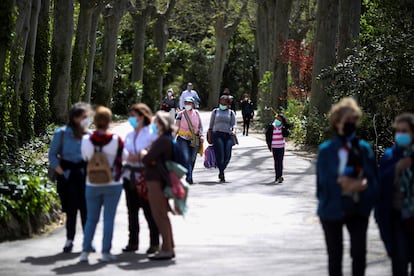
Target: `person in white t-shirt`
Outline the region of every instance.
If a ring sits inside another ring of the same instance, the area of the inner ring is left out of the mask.
[[[188,83],[187,85],[187,89],[183,91],[182,92],[180,97],[179,106],[180,110],[184,110],[184,99],[190,97],[194,98],[195,100],[195,108],[198,109],[201,101],[198,95],[197,91],[196,91],[192,89],[193,87],[192,83]]]

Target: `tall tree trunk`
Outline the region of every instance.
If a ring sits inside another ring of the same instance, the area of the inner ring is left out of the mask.
[[[271,71],[273,67],[272,63],[274,59],[273,35],[274,33],[273,28],[274,24],[272,23],[274,17],[272,13],[275,9],[275,4],[274,0],[259,0],[258,2],[256,16],[257,27],[256,28],[256,40],[258,49],[259,63],[259,78],[261,79],[266,71]]]
[[[351,49],[354,47],[359,35],[360,29],[361,2],[362,1],[358,0],[350,1],[346,0],[339,0],[339,21],[338,34],[339,38],[338,49],[338,62],[342,62],[348,55],[352,53]]]
[[[13,13],[15,5],[15,0],[2,0],[0,3],[0,14],[1,12],[0,21],[0,42],[1,40],[0,47],[0,81],[1,83],[4,77],[5,64],[7,53],[10,49],[10,46],[12,42],[12,35],[13,23]]]
[[[22,79],[20,88],[21,106],[21,110],[19,118],[20,120],[20,141],[25,142],[30,140],[34,133],[33,128],[33,117],[32,113],[33,105],[32,91],[33,83],[33,66],[35,49],[36,41],[38,20],[41,3],[41,0],[31,0],[32,4],[31,7],[30,26],[31,26],[26,47],[22,72]]]
[[[67,119],[69,101],[70,67],[73,31],[73,21],[74,9],[73,0],[54,0],[54,19],[52,45],[51,70],[51,77],[49,99],[51,110],[53,115],[52,119],[58,123],[64,123]]]
[[[103,5],[101,4],[94,10],[91,21],[91,25],[89,35],[89,44],[88,61],[86,77],[86,85],[85,94],[83,100],[86,102],[90,103],[91,101],[92,88],[94,63],[96,50],[96,35],[98,27],[99,21],[100,16],[103,9]]]
[[[147,24],[148,14],[147,10],[145,10],[140,13],[133,16],[134,39],[134,43],[132,56],[133,56],[131,77],[131,81],[134,82],[140,81],[143,82],[144,65],[145,43],[145,32]]]
[[[49,103],[46,101],[48,88],[49,53],[50,45],[49,47],[50,31],[49,20],[50,0],[42,0],[39,16],[34,61],[34,70],[33,93],[33,98],[35,102],[34,129],[36,135],[44,133],[48,124],[50,116]]]
[[[165,54],[167,46],[169,35],[167,23],[168,20],[176,3],[176,0],[169,0],[166,11],[163,13],[158,13],[156,16],[156,20],[154,24],[154,45],[157,49],[159,53],[159,63],[163,65],[165,58]],[[157,83],[158,81],[159,100],[161,101],[163,97],[163,84],[164,72],[159,72],[158,78]]]
[[[215,12],[216,16],[214,24],[215,35],[216,37],[215,54],[213,66],[211,70],[210,85],[211,92],[210,90],[208,101],[208,105],[210,108],[216,106],[219,98],[221,82],[228,48],[229,40],[236,30],[247,9],[248,0],[241,1],[242,6],[233,18],[234,18],[231,23],[229,17],[229,13],[234,11],[232,7],[229,7],[229,1],[223,2],[220,1],[216,3]]]
[[[288,68],[287,61],[284,61],[281,54],[284,49],[288,36],[289,32],[289,22],[292,3],[292,0],[277,0],[274,12],[275,23],[274,28],[275,33],[274,42],[274,53],[275,61],[273,65],[272,93],[271,102],[271,106],[276,108],[278,111],[282,106],[286,108],[287,88],[288,72]]]
[[[104,13],[104,31],[102,51],[103,57],[103,64],[101,80],[102,87],[97,93],[95,103],[102,105],[109,106],[112,98],[112,94],[114,78],[115,65],[117,49],[118,35],[119,30],[120,22],[127,8],[128,0],[114,0],[109,7],[108,4]]]
[[[310,100],[311,107],[316,109],[320,114],[328,113],[331,103],[331,99],[327,94],[325,89],[332,80],[328,79],[318,80],[316,79],[321,72],[322,69],[334,65],[336,61],[336,36],[338,28],[338,0],[319,0],[318,3],[316,21],[316,33],[314,41],[314,56],[312,77],[311,102]]]
[[[85,69],[86,57],[88,42],[92,19],[92,15],[95,7],[95,1],[87,0],[80,0],[80,12],[79,14],[76,32],[76,37],[72,55],[71,74],[72,85],[71,86],[71,99],[72,103],[79,102],[82,92],[82,85],[84,78]]]

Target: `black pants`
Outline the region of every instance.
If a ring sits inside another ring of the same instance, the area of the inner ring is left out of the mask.
[[[276,180],[283,175],[283,163],[285,148],[272,148],[273,157],[274,161],[274,165],[275,173]]]
[[[68,240],[74,240],[76,229],[77,214],[79,209],[81,218],[82,228],[84,229],[86,222],[87,211],[86,207],[85,190],[85,172],[84,168],[73,168],[70,173],[68,179],[61,175],[58,176],[57,181],[57,191],[59,195],[62,207],[62,211],[66,213],[66,235]],[[62,164],[62,166],[65,171],[65,167]]]
[[[324,232],[328,255],[329,271],[330,276],[342,276],[343,241],[343,225],[346,225],[350,236],[350,250],[352,261],[352,276],[361,276],[365,275],[366,261],[366,235],[368,224],[368,217],[354,215],[345,218],[339,221],[327,221],[321,220],[322,225]]]
[[[250,114],[248,115],[242,115],[243,119],[243,135],[248,135],[249,127],[251,118]]]
[[[136,190],[133,189],[129,180],[124,177],[123,182],[126,198],[127,207],[128,211],[129,233],[129,245],[139,245],[139,233],[140,229],[139,224],[139,218],[138,214],[141,207],[143,209],[144,215],[148,224],[150,235],[150,245],[159,246],[159,233],[158,228],[153,218],[150,207],[149,202],[145,200],[138,196]]]
[[[407,229],[406,224],[402,219],[401,212],[399,211],[393,210],[392,216],[393,246],[393,252],[391,252],[392,266],[393,276],[401,276],[414,275],[414,238],[412,233]]]

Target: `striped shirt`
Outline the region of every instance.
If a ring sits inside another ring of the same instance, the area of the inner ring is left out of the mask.
[[[285,140],[282,134],[282,128],[280,127],[274,127],[273,129],[272,144],[272,148],[284,148],[285,146]]]

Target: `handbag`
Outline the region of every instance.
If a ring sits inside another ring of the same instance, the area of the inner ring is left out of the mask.
[[[57,179],[58,175],[54,168],[51,167],[49,163],[47,177],[51,182],[55,182]],[[63,148],[64,138],[64,130],[61,131],[60,140],[60,144],[59,148],[58,157],[60,160],[62,157]]]
[[[234,147],[236,145],[239,144],[237,136],[234,134],[235,135],[231,135],[232,140],[233,144]]]
[[[191,142],[190,146],[193,147],[199,147],[200,145],[200,138],[199,134],[195,134],[193,126],[189,117],[188,116],[187,112],[184,111],[183,113],[188,125],[190,129],[190,131],[192,135]]]
[[[135,180],[135,184],[136,190],[138,197],[148,201],[148,187],[144,177],[144,173],[143,169],[140,173],[138,178],[136,179]]]

